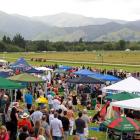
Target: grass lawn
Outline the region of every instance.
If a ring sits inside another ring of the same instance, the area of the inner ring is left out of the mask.
[[[95,137],[99,140],[106,140],[106,133],[104,132],[99,131],[89,130],[89,137]],[[96,112],[93,110],[89,110],[88,112],[89,116],[93,116]],[[98,124],[92,123],[91,124],[90,122],[89,127],[99,127]],[[72,140],[73,138],[73,136],[69,136],[69,140]]]
[[[80,65],[90,66],[94,68],[109,69],[113,69],[113,68],[117,69],[121,69],[126,70],[132,72],[136,71],[140,71],[140,52],[138,51],[125,52],[123,51],[107,51],[101,52],[102,51],[98,52],[56,52],[38,53],[2,53],[0,54],[0,58],[4,58],[9,61],[12,62],[17,61],[15,60],[21,57],[27,58],[25,59],[28,60],[30,64],[39,66],[42,65],[59,64],[69,65],[76,66],[82,66]],[[48,61],[46,62],[34,62],[29,60],[32,58],[44,58]]]

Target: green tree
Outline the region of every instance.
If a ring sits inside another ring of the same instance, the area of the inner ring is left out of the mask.
[[[6,47],[1,41],[0,43],[0,52],[2,52],[6,51]]]
[[[126,41],[125,40],[121,40],[118,42],[118,46],[117,49],[120,50],[125,50],[126,48]]]
[[[8,37],[4,35],[2,39],[3,42],[9,44],[11,43],[11,41],[10,37]]]
[[[20,47],[25,49],[26,43],[24,39],[25,38],[20,35],[20,34],[16,34],[13,38],[13,44],[18,45]]]
[[[79,40],[79,43],[83,43],[83,39],[82,36]]]
[[[2,39],[2,41],[6,43],[7,37],[4,35]]]

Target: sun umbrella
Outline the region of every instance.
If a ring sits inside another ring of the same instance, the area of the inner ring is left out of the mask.
[[[115,119],[109,119],[103,122],[103,126],[104,124],[107,128],[107,132],[109,128],[110,129],[120,132],[121,132],[121,137],[120,139],[122,140],[123,139],[122,137],[122,133],[124,132],[128,133],[126,132],[130,132],[139,131],[140,129],[140,123],[137,121],[128,117],[123,117],[125,116]],[[106,138],[107,140],[107,136],[106,134]]]
[[[113,119],[109,119],[103,122],[103,126],[104,124],[107,128],[117,130],[115,131],[126,132],[131,132],[135,131],[140,130],[140,123],[137,121],[128,117],[119,117],[121,118]]]
[[[47,104],[48,102],[48,100],[44,97],[40,97],[35,101],[38,103]]]

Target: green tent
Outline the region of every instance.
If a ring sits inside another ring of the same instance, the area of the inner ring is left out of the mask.
[[[40,78],[34,76],[26,73],[22,73],[22,74],[17,75],[7,78],[10,80],[20,82],[24,82],[33,83],[37,83],[46,82]]]
[[[139,96],[135,94],[126,92],[122,92],[122,93],[115,94],[107,96],[106,99],[110,99],[118,101],[127,100],[137,98],[139,98],[140,96]]]
[[[3,89],[20,89],[25,87],[19,83],[16,83],[7,79],[3,78],[0,77],[0,88]]]

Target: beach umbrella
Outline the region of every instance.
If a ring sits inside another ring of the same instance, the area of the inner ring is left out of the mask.
[[[115,119],[109,119],[103,122],[103,126],[104,124],[107,128],[117,130],[115,131],[126,132],[132,132],[140,130],[140,123],[137,121],[128,117],[123,117],[125,116]]]
[[[137,121],[128,117],[123,117],[125,116],[115,119],[109,119],[103,122],[103,125],[107,127],[108,128],[107,130],[108,132],[108,129],[112,129],[112,130],[121,132],[121,140],[122,140],[122,134],[123,132],[127,133],[128,132],[132,132],[139,131],[140,129],[140,123]]]
[[[36,102],[42,104],[47,104],[48,102],[48,101],[45,97],[41,96],[42,97],[37,98]]]

